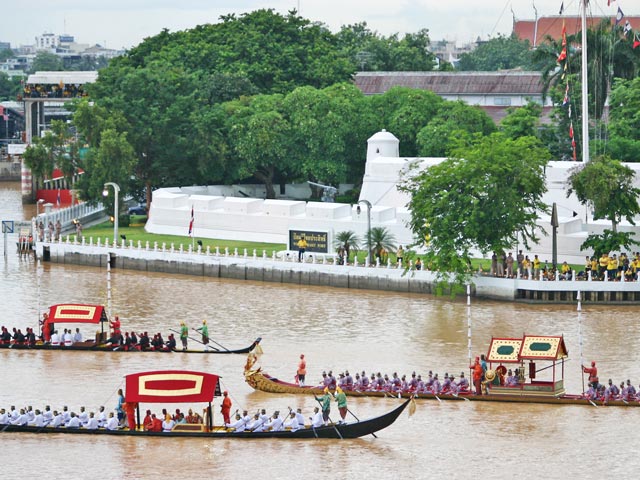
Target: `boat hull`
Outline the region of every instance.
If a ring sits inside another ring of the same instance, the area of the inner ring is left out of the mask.
[[[139,430],[131,431],[127,429],[115,430],[108,430],[104,429],[90,430],[83,428],[60,428],[8,425],[0,426],[0,432],[11,433],[54,434],[93,435],[152,437],[180,437],[203,438],[273,439],[353,439],[373,434],[391,425],[407,406],[410,400],[407,400],[393,410],[381,416],[353,423],[339,424],[333,424],[317,428],[310,427],[294,431],[260,432],[230,432],[221,427],[208,432],[188,430],[182,431],[177,430],[169,432],[150,432]]]
[[[470,401],[516,403],[534,403],[560,405],[610,406],[633,407],[640,407],[640,401],[636,400],[625,401],[620,399],[610,400],[605,403],[600,400],[590,400],[580,395],[565,394],[556,396],[552,395],[532,394],[520,389],[514,389],[514,393],[507,393],[480,395],[476,395],[469,392],[456,395],[446,393],[437,395],[430,393],[392,393],[385,391],[361,391],[344,389],[345,393],[349,396],[356,397],[408,398],[412,396],[416,399],[446,401]],[[258,370],[256,371],[245,372],[245,381],[254,389],[270,393],[287,394],[305,394],[322,395],[323,387],[307,386],[303,387],[290,383],[281,381]]]
[[[53,346],[49,344],[43,344],[41,343],[31,346],[23,344],[0,344],[0,349],[25,350],[42,350],[66,352],[71,351],[111,352],[116,353],[169,353],[208,354],[246,354],[252,352],[260,342],[262,338],[258,338],[249,346],[244,348],[233,350],[226,350],[222,349],[212,350],[195,350],[189,349],[185,351],[179,349],[173,350],[126,350],[121,347],[115,347],[111,345],[97,345],[93,342],[83,342],[83,344],[76,344],[69,346]]]

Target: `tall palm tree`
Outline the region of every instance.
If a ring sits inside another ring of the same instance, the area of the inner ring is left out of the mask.
[[[355,232],[349,230],[347,231],[342,231],[336,234],[334,241],[334,245],[338,250],[341,246],[345,250],[347,259],[351,251],[357,252],[360,247],[360,239]]]
[[[391,252],[395,250],[395,236],[389,232],[386,227],[373,227],[370,232],[371,240],[371,245],[376,257],[382,258],[384,250]]]
[[[589,28],[587,32],[588,64],[588,77],[590,97],[590,109],[598,120],[602,116],[605,102],[614,77],[632,79],[636,77],[640,69],[640,57],[635,54],[628,36],[623,33],[623,25],[613,26],[609,19],[604,19],[601,23]],[[546,36],[544,43],[540,44],[532,54],[532,66],[542,71],[543,84],[543,98],[554,87],[561,87],[564,83],[564,73],[571,75],[576,75],[578,79],[581,67],[581,31],[573,35],[567,35],[567,72],[563,71],[557,60],[562,48],[562,40]]]

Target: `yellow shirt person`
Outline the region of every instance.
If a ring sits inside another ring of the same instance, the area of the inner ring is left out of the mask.
[[[302,235],[300,239],[297,243],[298,251],[298,261],[300,262],[303,260],[305,251],[306,251],[307,246],[307,242],[304,235]]]

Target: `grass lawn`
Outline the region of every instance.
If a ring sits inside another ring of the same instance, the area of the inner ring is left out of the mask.
[[[164,242],[169,249],[172,242],[177,250],[182,243],[184,251],[188,249],[188,246],[192,244],[192,239],[186,236],[165,235],[148,233],[144,229],[144,221],[146,217],[133,215],[132,214],[130,227],[125,227],[119,226],[118,231],[118,235],[125,235],[128,243],[131,239],[136,246],[138,241],[141,241],[143,246],[149,240],[151,248],[156,241],[160,248]],[[222,254],[226,246],[232,254],[237,247],[241,256],[245,247],[249,255],[253,255],[253,249],[257,249],[257,255],[262,257],[262,251],[266,250],[268,257],[275,251],[286,250],[287,246],[282,244],[242,241],[201,238],[196,236],[195,241],[201,240],[203,245],[203,252],[209,246],[214,253],[217,246]],[[113,223],[109,222],[82,229],[84,238],[93,237],[95,243],[99,237],[103,242],[106,237],[111,244],[113,236]],[[117,240],[121,243],[121,238]]]
[[[164,235],[147,233],[144,229],[145,216],[131,215],[131,223],[129,227],[119,227],[117,235],[126,235],[127,243],[131,239],[135,245],[141,240],[143,247],[148,240],[152,248],[155,241],[161,247],[164,242],[168,249],[173,243],[176,250],[182,244],[185,251],[192,243],[192,239],[185,236]],[[196,236],[194,241],[201,240],[205,252],[208,245],[212,253],[217,246],[222,254],[225,248],[229,248],[229,252],[233,253],[236,247],[240,256],[246,248],[251,257],[255,248],[258,256],[262,256],[262,251],[266,249],[266,256],[271,257],[273,251],[282,251],[287,249],[287,244],[282,244],[202,238]],[[95,243],[99,237],[103,242],[106,237],[111,244],[113,234],[113,225],[110,221],[101,224],[83,229],[83,234],[86,238],[93,237]],[[472,270],[477,273],[481,266],[484,273],[489,273],[491,265],[491,258],[472,259]],[[364,265],[367,254],[366,248],[357,251],[358,264]],[[574,271],[578,272],[584,269],[584,265],[575,265],[570,265]],[[389,256],[394,266],[397,260],[395,254],[391,252]],[[349,260],[350,264],[355,260],[353,251]],[[335,252],[335,248],[330,251]],[[558,263],[562,263],[561,258]]]

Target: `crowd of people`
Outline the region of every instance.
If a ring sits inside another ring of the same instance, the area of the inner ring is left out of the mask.
[[[166,341],[160,332],[150,336],[147,331],[137,334],[133,331],[122,334],[121,324],[118,316],[115,316],[113,321],[110,322],[111,331],[111,335],[106,343],[118,348],[128,351],[130,350],[145,351],[155,350],[156,351],[175,351],[178,345],[176,338],[173,333],[169,334]],[[209,335],[207,321],[203,319],[201,327],[194,329],[201,334],[201,342],[207,351],[210,349],[209,342]],[[181,321],[179,336],[183,352],[188,349],[189,330],[185,323]]]
[[[601,281],[606,279],[610,281],[637,281],[640,268],[640,252],[634,252],[631,256],[624,252],[617,254],[604,253],[598,257],[586,255],[584,269],[574,272],[571,266],[565,261],[556,268],[546,260],[542,262],[536,254],[531,260],[528,255],[524,255],[521,249],[514,258],[512,251],[507,254],[493,251],[491,259],[490,275],[497,277],[516,278],[519,274],[522,279],[547,280],[552,281],[557,280],[588,280]]]
[[[62,82],[58,84],[25,84],[23,91],[23,98],[74,98],[86,96],[83,85],[67,84],[63,84]]]
[[[92,429],[105,428],[111,430],[115,430],[122,427],[114,411],[107,414],[103,405],[97,412],[87,412],[84,406],[81,406],[78,413],[71,411],[65,405],[61,410],[52,410],[48,404],[43,410],[38,409],[34,409],[30,406],[19,409],[12,405],[8,410],[0,408],[0,425],[10,425],[61,428],[81,428]]]
[[[52,322],[45,325],[49,313],[44,313],[40,326],[43,332],[36,334],[33,328],[28,327],[24,333],[20,328],[15,328],[11,331],[5,326],[0,327],[0,345],[36,346],[38,341],[54,347],[67,347],[79,344],[90,346],[96,344],[96,339],[84,340],[79,327],[75,328],[75,332],[70,328],[64,328],[61,333]],[[110,337],[102,344],[127,351],[176,351],[178,347],[177,339],[171,332],[166,340],[160,332],[150,336],[147,331],[138,333],[134,331],[122,333],[120,318],[116,315],[110,323]],[[194,329],[201,334],[201,343],[205,346],[205,350],[209,349],[209,338],[207,322],[203,320],[201,328]],[[187,350],[188,346],[189,330],[185,323],[181,322],[180,332],[179,336],[183,351]]]
[[[135,422],[135,411],[137,404],[125,403],[120,389],[118,405],[114,411],[107,413],[104,406],[100,406],[97,412],[87,412],[84,406],[79,407],[78,413],[71,411],[66,405],[59,410],[51,410],[49,404],[42,409],[33,409],[31,405],[17,410],[15,406],[0,409],[0,425],[8,425],[59,428],[95,430],[99,429],[114,430],[127,429],[154,432],[170,432],[181,424],[205,424],[206,408],[201,415],[190,408],[186,414],[177,408],[173,414],[164,409],[157,415],[148,409],[140,425]],[[295,431],[308,426],[317,428],[327,424],[319,407],[315,407],[312,416],[305,420],[301,407],[295,410],[289,409],[289,413],[283,416],[277,409],[271,416],[267,414],[265,409],[261,409],[252,416],[244,409],[241,415],[237,410],[233,419],[226,417],[222,431],[233,432]],[[225,398],[229,398],[225,392]]]
[[[394,394],[423,394],[427,393],[436,394],[452,394],[465,393],[469,391],[469,383],[463,371],[458,378],[453,374],[445,373],[441,381],[438,373],[428,372],[427,376],[423,379],[421,374],[414,372],[409,376],[405,375],[399,376],[395,371],[391,376],[377,372],[368,376],[365,371],[359,372],[353,376],[347,371],[339,373],[337,379],[331,370],[322,374],[321,386],[331,391],[338,389],[349,391],[357,391],[361,392],[372,391],[388,392]]]
[[[629,379],[620,383],[619,388],[610,378],[607,385],[599,383],[598,370],[595,362],[592,361],[590,367],[582,366],[583,373],[588,374],[588,389],[584,394],[586,398],[593,402],[598,401],[606,405],[609,401],[616,400],[620,400],[626,403],[633,401],[640,401],[640,385],[638,390],[634,387]]]

